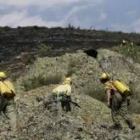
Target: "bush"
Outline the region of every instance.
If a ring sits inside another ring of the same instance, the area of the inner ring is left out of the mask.
[[[132,97],[131,102],[131,103],[129,107],[128,106],[128,111],[131,113],[136,113],[137,114],[138,113],[139,115],[140,111],[140,100],[139,102],[140,98],[139,96],[139,100],[137,99],[133,99]]]
[[[73,68],[69,68],[71,69],[68,69],[66,76],[67,77],[71,77],[72,75],[73,74],[74,74],[76,70]]]
[[[77,64],[78,64],[76,60],[71,60],[68,65],[68,70],[66,76],[68,77],[72,76],[72,74],[76,72],[76,68]]]
[[[88,85],[85,89],[85,94],[86,94],[100,101],[105,102],[106,100],[106,96],[105,91],[102,85],[99,85],[96,84],[92,85]]]
[[[22,81],[22,85],[25,91],[26,91],[37,88],[38,87],[40,87],[44,85],[54,84],[58,84],[62,79],[62,75],[60,74],[49,75],[45,77],[43,76],[45,75],[41,74],[40,75],[32,77],[32,78],[25,79]]]
[[[132,113],[140,113],[140,93],[133,93],[133,95],[131,97],[131,103],[129,107],[129,112]]]
[[[47,53],[52,49],[52,45],[48,45],[42,44],[39,46],[38,45],[37,54],[39,54],[39,56],[43,57],[44,55],[45,57]]]
[[[128,110],[130,113],[140,113],[140,93],[138,89],[137,90],[136,85],[139,85],[139,81],[138,83],[131,83],[131,85],[129,85],[130,89],[132,90],[132,94],[131,98],[130,102],[131,100],[131,103]]]
[[[114,48],[112,49],[115,51],[122,54],[123,55],[127,56],[125,57],[130,57],[136,62],[140,63],[140,47],[136,45],[133,45],[129,44],[127,45],[123,45],[125,46],[120,45],[119,47],[117,46]]]

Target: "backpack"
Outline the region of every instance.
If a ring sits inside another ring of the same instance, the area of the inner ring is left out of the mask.
[[[14,97],[15,95],[15,90],[13,85],[10,81],[6,80],[4,81],[0,81],[0,94],[6,99],[10,99]]]
[[[122,81],[116,80],[114,82],[113,80],[114,87],[118,90],[120,94],[125,95],[131,95],[132,93],[131,89],[124,83]]]

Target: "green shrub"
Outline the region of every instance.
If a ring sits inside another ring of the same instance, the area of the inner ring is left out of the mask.
[[[129,107],[128,106],[128,111],[131,113],[138,113],[139,115],[140,111],[140,96],[139,99],[135,99],[133,98],[131,99],[131,103]]]
[[[131,103],[128,110],[130,113],[140,113],[140,93],[138,89],[137,91],[137,87],[136,89],[137,85],[139,85],[139,81],[138,83],[133,83],[128,86],[131,88],[133,94],[132,95],[130,98]]]
[[[129,112],[132,113],[140,113],[140,93],[133,93],[133,95],[131,97],[131,103],[129,107]]]
[[[122,46],[122,45],[114,47],[113,50],[119,53],[122,53],[120,54],[127,56],[125,57],[130,57],[136,62],[140,63],[140,46],[128,44],[129,45],[126,45]]]
[[[68,65],[68,70],[66,76],[68,77],[73,75],[71,74],[74,74],[76,72],[77,60],[71,60]]]
[[[86,94],[100,101],[105,102],[106,100],[106,96],[105,91],[102,85],[92,84],[94,85],[88,85],[85,89],[85,94]]]
[[[76,70],[73,68],[69,68],[71,69],[68,69],[66,76],[67,77],[71,77],[72,75],[73,74],[74,74]]]
[[[77,60],[70,60],[69,65],[68,63],[68,68],[75,68],[78,64]]]
[[[60,74],[49,75],[45,77],[43,76],[45,75],[41,74],[40,75],[32,77],[33,78],[28,78],[23,80],[22,83],[22,85],[25,91],[26,91],[37,88],[38,87],[40,87],[44,85],[54,84],[58,84],[62,79],[62,75]]]
[[[45,57],[48,52],[49,51],[52,49],[52,45],[48,45],[42,44],[39,46],[38,45],[37,54],[39,54],[39,56],[43,57],[44,55]]]

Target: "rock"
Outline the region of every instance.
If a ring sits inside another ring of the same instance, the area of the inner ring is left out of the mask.
[[[93,71],[91,69],[88,73],[88,75],[92,75],[93,73]]]
[[[135,91],[139,91],[139,81],[140,69],[139,64],[131,63],[127,60],[121,55],[117,53],[110,51],[106,49],[99,49],[98,52],[97,59],[90,57],[83,53],[74,54],[74,53],[63,55],[62,57],[52,58],[46,57],[42,58],[38,58],[28,69],[24,77],[20,77],[17,81],[16,85],[19,93],[17,96],[18,100],[16,102],[17,108],[17,117],[18,135],[18,139],[51,139],[53,140],[57,138],[59,139],[72,140],[76,139],[101,140],[112,140],[119,132],[115,130],[110,131],[109,126],[112,124],[111,119],[110,109],[103,103],[95,99],[91,98],[87,93],[85,89],[89,90],[92,86],[92,92],[94,98],[96,93],[100,98],[99,94],[104,95],[103,88],[99,80],[100,75],[103,71],[103,69],[116,78],[118,78],[129,84],[130,82],[135,87]],[[55,84],[45,84],[40,87],[36,87],[32,89],[27,92],[23,92],[22,85],[25,78],[27,81],[38,75],[48,76],[49,75],[62,74],[62,80],[67,73],[69,69],[75,70],[71,73],[71,77],[73,82],[72,89],[72,100],[78,103],[81,107],[80,109],[72,105],[72,113],[67,113],[63,112],[59,102],[56,107],[49,109],[45,108],[42,101],[48,101],[52,91],[59,83]],[[1,118],[0,121],[1,132],[6,131],[8,132],[9,123],[5,123],[3,118]],[[139,138],[138,134],[134,130],[133,138]],[[127,135],[125,130],[122,130],[122,134],[126,134]],[[0,139],[4,138],[0,134]]]

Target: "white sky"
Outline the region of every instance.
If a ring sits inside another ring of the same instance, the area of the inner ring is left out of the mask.
[[[23,26],[32,26],[32,25],[52,27],[58,26],[65,27],[69,25],[67,24],[70,24],[76,27],[80,26],[79,27],[88,29],[92,27],[92,28],[97,29],[104,29],[121,31],[130,32],[140,32],[140,7],[139,9],[140,1],[138,0],[83,0],[0,0],[0,26],[8,26],[12,27]]]

